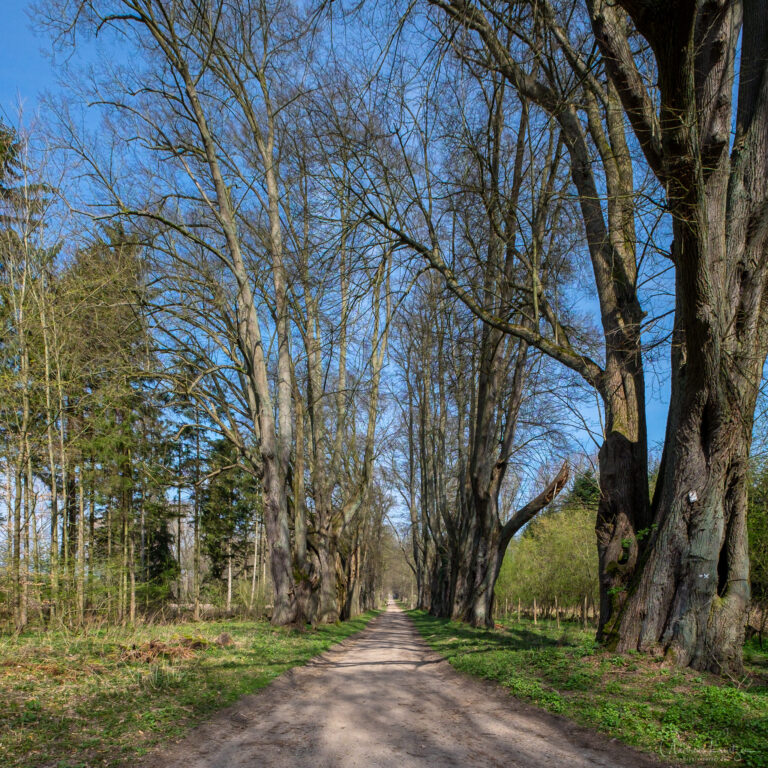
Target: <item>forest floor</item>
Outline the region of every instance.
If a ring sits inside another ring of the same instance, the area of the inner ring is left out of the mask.
[[[392,605],[363,631],[303,667],[292,670],[256,695],[243,698],[180,741],[149,757],[144,764],[153,768],[241,768],[259,766],[274,768],[411,768],[417,766],[480,768],[491,766],[539,768],[544,766],[642,768],[661,765],[657,761],[559,717],[515,700],[499,686],[458,674],[424,643],[406,613]]]
[[[301,664],[363,628],[374,613],[355,620],[302,633],[253,621],[214,621],[122,627],[88,628],[82,632],[52,631],[0,638],[0,767],[5,768],[90,768],[135,765],[138,758],[160,744],[179,739],[198,723],[247,694],[258,691],[287,669]]]
[[[732,680],[666,665],[662,656],[618,655],[601,648],[595,641],[593,628],[584,631],[578,623],[547,621],[501,619],[494,630],[476,629],[417,611],[408,612],[427,643],[460,672],[499,683],[516,697],[654,754],[660,759],[678,763],[768,768],[768,649],[761,649],[755,637],[745,648],[745,676]]]

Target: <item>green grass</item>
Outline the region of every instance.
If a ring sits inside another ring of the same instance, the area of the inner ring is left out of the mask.
[[[4,768],[41,768],[88,768],[129,764],[159,743],[175,739],[208,715],[261,688],[285,670],[301,664],[364,627],[374,612],[354,620],[301,633],[259,622],[233,621],[204,622],[93,631],[82,634],[55,632],[0,639],[0,762]],[[223,647],[214,641],[222,633],[229,633],[233,644]]]
[[[564,625],[559,631],[553,623],[515,622],[494,630],[482,630],[430,616],[417,610],[408,612],[427,643],[461,672],[497,681],[517,697],[671,761],[717,765],[741,765],[753,768],[768,768],[768,653],[762,652],[754,640],[744,649],[748,675],[740,681],[725,681],[712,675],[666,667],[661,659],[637,655],[619,655],[601,649],[594,641],[594,632],[585,632],[576,625]]]

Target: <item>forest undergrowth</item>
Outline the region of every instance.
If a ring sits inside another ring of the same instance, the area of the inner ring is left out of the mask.
[[[0,638],[0,755],[3,768],[91,768],[129,765],[157,744],[172,742],[208,715],[263,687],[287,669],[301,664],[363,628],[377,612],[369,612],[355,619],[302,632],[273,626],[263,621],[219,621],[104,628],[78,633],[55,631]]]
[[[600,647],[594,639],[594,630],[583,630],[578,623],[563,622],[559,628],[554,621],[510,620],[492,630],[477,629],[415,610],[408,612],[425,641],[458,671],[500,683],[514,696],[672,762],[726,766],[768,767],[768,647],[761,649],[755,637],[744,648],[745,676],[729,679],[663,664],[663,658],[636,654],[618,655]]]

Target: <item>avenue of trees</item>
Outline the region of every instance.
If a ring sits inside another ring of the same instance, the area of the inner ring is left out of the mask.
[[[273,0],[42,0],[34,16],[66,61],[67,88],[49,102],[39,137],[3,127],[0,190],[2,361],[3,595],[10,625],[61,618],[78,624],[97,612],[122,622],[166,605],[201,607],[214,592],[227,608],[265,606],[275,624],[330,623],[373,605],[384,591],[406,591],[405,557],[418,607],[479,626],[492,626],[497,600],[554,595],[595,612],[598,639],[618,651],[662,651],[674,664],[737,674],[751,601],[765,602],[765,467],[750,454],[768,347],[768,6],[759,0],[422,0],[392,4]],[[668,388],[664,445],[649,445],[650,407],[646,399],[662,379]],[[553,568],[570,538],[574,557]],[[594,457],[595,473],[573,470]]]
[[[683,2],[670,9],[660,2],[504,3],[435,0],[438,33],[462,64],[513,91],[521,116],[536,115],[556,131],[577,203],[579,234],[592,268],[592,291],[599,303],[602,351],[562,304],[562,281],[556,281],[551,295],[538,270],[551,262],[535,245],[525,250],[523,277],[511,271],[517,245],[505,238],[504,286],[519,286],[520,297],[514,309],[503,305],[504,294],[486,281],[472,279],[451,250],[458,241],[453,227],[441,227],[449,211],[436,209],[436,201],[451,201],[451,180],[435,168],[426,119],[414,127],[419,173],[409,164],[408,186],[395,195],[404,214],[392,216],[380,209],[372,214],[399,242],[416,250],[444,277],[448,288],[488,326],[533,347],[579,375],[603,401],[604,427],[599,454],[600,499],[597,516],[600,592],[599,638],[621,650],[648,650],[660,646],[677,664],[727,671],[739,670],[749,596],[747,521],[748,460],[757,399],[768,347],[766,172],[768,8],[757,2]],[[654,255],[667,261],[675,280],[670,339],[671,391],[666,437],[653,496],[649,493],[644,344],[656,308],[643,301],[641,286],[652,278]],[[492,200],[498,175],[490,151],[483,162],[485,174],[474,185],[485,201]],[[435,77],[423,88],[425,116],[438,88]],[[666,216],[658,223],[643,204],[655,198]],[[504,232],[502,222],[490,218],[489,232]],[[527,300],[534,310],[516,316]],[[491,253],[492,237],[483,242]]]

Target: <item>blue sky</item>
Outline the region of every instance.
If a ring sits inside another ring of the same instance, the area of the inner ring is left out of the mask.
[[[27,122],[35,113],[39,104],[39,97],[44,91],[54,89],[56,85],[55,74],[50,61],[41,50],[50,46],[47,39],[33,34],[27,10],[29,6],[28,0],[4,0],[3,4],[2,25],[0,25],[0,110],[3,116],[12,122],[16,121],[19,100],[21,100]]]
[[[3,0],[3,22],[0,26],[0,114],[7,122],[16,123],[19,104],[23,105],[24,123],[32,122],[39,108],[41,98],[46,91],[56,91],[58,87],[56,71],[50,57],[50,42],[46,35],[33,33],[29,12],[30,0]],[[663,439],[666,419],[668,388],[665,374],[656,377],[649,367],[647,393],[648,397],[647,410],[649,438],[649,448],[653,451]]]

